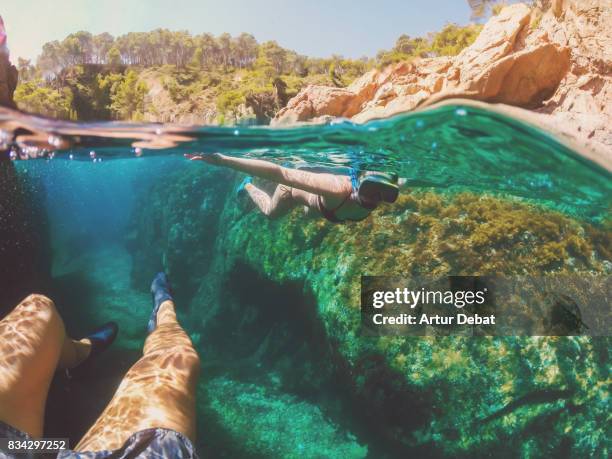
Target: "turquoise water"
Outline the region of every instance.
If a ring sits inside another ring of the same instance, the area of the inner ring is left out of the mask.
[[[451,200],[467,191],[475,199],[496,196],[503,202],[525,203],[533,214],[533,231],[520,239],[498,242],[505,232],[515,231],[512,223],[471,251],[459,252],[452,265],[473,270],[473,259],[530,251],[525,242],[550,245],[567,264],[533,265],[543,273],[569,269],[610,273],[612,262],[605,251],[612,200],[612,175],[557,141],[552,135],[508,117],[472,107],[452,106],[360,125],[344,122],[287,129],[198,127],[182,128],[155,125],[75,124],[20,118],[9,124],[5,112],[0,112],[0,129],[30,136],[21,143],[55,144],[58,150],[27,148],[13,155],[40,159],[13,162],[22,180],[33,185],[24,191],[44,208],[45,224],[36,230],[48,234],[49,276],[39,288],[54,299],[72,336],[79,336],[107,319],[120,322],[120,338],[85,380],[68,381],[58,376],[52,385],[46,423],[48,436],[79,438],[107,403],[126,370],[138,359],[151,306],[148,287],[152,274],[161,269],[168,271],[175,287],[179,316],[202,358],[202,375],[198,390],[198,448],[206,457],[348,457],[395,458],[409,455],[481,457],[493,455],[498,441],[507,442],[511,456],[531,447],[536,453],[574,451],[584,439],[594,456],[602,456],[603,403],[596,389],[605,376],[607,340],[568,338],[546,348],[536,340],[455,341],[375,343],[357,335],[350,306],[338,292],[364,274],[394,274],[386,257],[416,259],[412,246],[422,236],[432,241],[423,254],[440,242],[432,221],[414,220],[430,211],[402,201],[386,207],[365,222],[340,227],[303,221],[297,213],[270,223],[234,192],[243,175],[183,159],[183,153],[214,152],[269,160],[290,167],[317,165],[398,172],[403,197],[429,193]],[[466,240],[480,227],[492,224],[486,215],[476,217],[433,209],[435,221],[460,223],[473,217],[477,223],[463,234]],[[563,247],[571,234],[586,239],[585,255]],[[551,220],[572,221],[549,227],[536,218],[551,210]],[[470,356],[458,369],[443,363],[458,360],[455,348]],[[514,360],[486,360],[505,348]],[[406,359],[420,369],[396,373]],[[576,393],[576,400],[545,395],[554,394]],[[570,424],[578,441],[561,433]],[[563,377],[547,379],[550,367]],[[500,424],[479,423],[478,419],[493,419]],[[443,261],[446,251],[430,253]],[[0,142],[9,143],[11,135],[0,136]],[[502,392],[510,379],[512,392]],[[589,400],[588,409],[580,408],[582,400]],[[541,440],[533,439],[534,424]]]
[[[309,126],[289,129],[200,127],[188,128],[166,127],[158,125],[128,125],[116,123],[73,124],[24,120],[23,125],[45,139],[54,134],[52,141],[64,148],[53,153],[55,159],[72,159],[92,162],[123,158],[144,159],[154,156],[179,155],[196,152],[217,152],[269,160],[287,165],[306,163],[333,166],[350,166],[358,169],[396,171],[409,187],[432,187],[440,189],[465,189],[481,192],[501,193],[536,200],[556,207],[566,212],[594,220],[604,218],[609,211],[612,188],[609,172],[583,158],[579,154],[564,146],[548,133],[503,115],[472,107],[448,106],[432,110],[359,125],[344,121],[321,126]],[[48,156],[48,152],[34,151],[32,155]]]

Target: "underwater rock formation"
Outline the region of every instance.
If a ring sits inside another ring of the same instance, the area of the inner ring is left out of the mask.
[[[604,370],[596,354],[604,350],[587,338],[472,338],[455,337],[418,339],[397,337],[368,338],[359,336],[359,279],[361,274],[434,274],[537,273],[561,270],[577,271],[584,270],[604,271],[609,243],[592,243],[587,231],[569,219],[554,213],[541,213],[524,205],[468,195],[461,195],[449,201],[432,194],[405,197],[394,207],[357,226],[332,226],[322,222],[300,223],[298,211],[288,219],[271,222],[254,213],[243,216],[229,204],[225,211],[232,224],[222,239],[226,268],[240,260],[279,283],[300,280],[315,297],[318,320],[322,323],[328,344],[337,351],[336,359],[345,362],[337,371],[347,374],[354,397],[380,424],[379,433],[398,448],[449,454],[471,454],[493,448],[491,437],[514,443],[523,435],[531,442],[562,450],[563,431],[570,426],[577,430],[573,442],[577,445],[587,433],[586,424],[578,425],[580,416],[572,416],[569,407],[580,404],[580,412],[599,404],[605,396],[594,381],[584,384],[583,371],[570,363],[576,357],[602,380]],[[543,389],[571,389],[573,396],[538,404],[489,422],[479,422],[513,401]],[[548,430],[537,438],[528,436],[531,423],[543,423]],[[586,417],[603,415],[588,409]]]
[[[135,229],[128,237],[128,243],[132,249],[134,265],[138,267],[132,274],[132,284],[138,286],[149,285],[150,280],[156,272],[162,269],[172,274],[173,282],[179,301],[192,295],[199,286],[199,280],[208,270],[217,231],[216,224],[223,205],[223,197],[227,196],[232,181],[227,179],[232,175],[225,171],[214,170],[211,174],[172,174],[173,181],[169,183],[165,181],[156,184],[151,192],[157,197],[152,200],[145,198],[141,205],[146,209],[146,213],[135,213],[133,225]],[[166,192],[167,187],[181,190],[180,193]],[[139,267],[148,267],[148,270]]]
[[[611,61],[612,37],[610,32],[611,12],[608,0],[554,2],[545,12],[519,4],[510,5],[489,20],[475,42],[455,57],[428,58],[395,64],[381,70],[372,70],[344,89],[311,85],[304,89],[279,112],[271,124],[276,125],[307,121],[322,121],[329,117],[345,117],[359,123],[412,110],[449,98],[465,98],[532,109],[544,114],[540,121],[583,141],[590,141],[602,152],[612,145],[612,138],[609,127],[612,123],[611,101],[612,97]]]
[[[268,457],[291,458],[361,459],[367,457],[368,449],[358,444],[355,438],[344,432],[330,422],[317,406],[294,397],[259,385],[243,383],[225,378],[217,378],[207,382],[206,391],[211,409],[221,427],[225,429],[232,438],[231,444],[236,445],[237,453],[236,457]],[[281,430],[284,435],[277,435]]]
[[[464,193],[447,195],[406,191],[394,206],[377,209],[369,220],[356,224],[333,225],[321,220],[304,220],[300,209],[279,220],[270,221],[230,195],[220,212],[210,216],[206,224],[216,226],[210,263],[203,272],[185,267],[194,266],[193,247],[184,250],[171,269],[189,273],[191,283],[198,286],[185,313],[187,327],[203,358],[204,374],[213,380],[207,402],[200,400],[199,410],[217,418],[217,427],[236,440],[259,446],[256,452],[265,457],[284,434],[264,428],[266,421],[257,419],[247,426],[241,416],[249,417],[257,398],[265,408],[279,404],[273,413],[290,412],[312,399],[336,425],[345,424],[357,439],[353,444],[384,447],[382,456],[401,457],[412,454],[422,457],[477,457],[498,454],[502,442],[508,457],[528,455],[598,456],[604,449],[607,414],[606,365],[609,338],[571,337],[369,337],[360,335],[360,275],[367,275],[611,273],[610,232],[548,209],[520,201]],[[193,181],[203,170],[193,170],[180,180],[173,176],[146,198],[149,203],[138,207],[137,230],[145,235],[135,254],[138,258],[157,240],[146,235],[152,221],[159,220],[162,240],[175,224],[192,224],[200,201],[181,201],[188,209],[158,216],[158,204],[171,195],[189,195]],[[246,390],[244,403],[223,396],[226,387],[235,393]],[[235,424],[253,428],[239,437]],[[176,250],[170,237],[164,253]]]

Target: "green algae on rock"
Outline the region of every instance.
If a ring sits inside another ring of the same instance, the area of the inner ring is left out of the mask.
[[[493,454],[503,441],[508,456],[562,454],[605,456],[606,388],[608,338],[556,337],[366,337],[360,335],[360,275],[455,275],[577,273],[611,273],[611,235],[606,225],[597,227],[561,213],[517,199],[498,196],[406,190],[395,205],[379,209],[365,222],[335,226],[321,220],[306,220],[299,209],[279,220],[270,220],[250,210],[233,195],[217,194],[224,209],[205,224],[217,226],[216,240],[208,240],[212,257],[205,273],[189,269],[190,283],[200,285],[191,301],[187,328],[198,333],[203,360],[233,357],[218,350],[233,340],[242,358],[279,368],[282,358],[291,370],[279,373],[283,391],[315,391],[334,379],[341,384],[355,409],[353,415],[378,443],[386,444],[393,455],[418,454],[473,457]],[[291,372],[299,367],[298,353],[283,355],[287,335],[294,333],[286,321],[267,329],[271,314],[256,298],[262,294],[257,287],[244,282],[247,276],[259,278],[264,290],[291,285],[294,297],[288,298],[284,308],[310,309],[299,316],[297,327],[320,330],[316,336],[326,350],[309,358],[321,372],[303,372],[299,386],[289,380]],[[189,196],[189,182],[204,173],[208,183],[214,183],[220,171],[200,169],[183,173],[184,178],[168,177],[139,209],[137,229],[151,220],[150,212],[169,195]],[[169,242],[164,255],[176,250],[168,235],[183,215],[197,216],[198,202],[182,200],[185,210],[165,214],[158,237]],[[228,311],[250,315],[241,326],[227,320]],[[172,269],[182,269],[194,262],[188,249]],[[261,342],[248,341],[245,335],[254,328],[261,329]],[[230,295],[232,288],[251,288],[243,295]],[[154,239],[144,238],[138,250],[143,252]],[[229,282],[239,269],[239,281]]]
[[[294,458],[360,459],[367,457],[368,449],[358,443],[350,433],[343,432],[329,421],[317,406],[268,387],[221,378],[217,378],[207,382],[206,391],[211,409],[218,421],[231,435],[234,443],[246,451],[247,456]]]

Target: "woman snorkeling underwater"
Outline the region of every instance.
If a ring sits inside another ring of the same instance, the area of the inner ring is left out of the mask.
[[[297,205],[304,205],[308,214],[317,213],[333,223],[342,223],[348,221],[359,221],[365,219],[381,202],[394,203],[399,193],[396,175],[377,172],[361,172],[351,169],[350,175],[345,175],[288,168],[264,160],[230,157],[219,153],[207,154],[184,155],[192,161],[203,161],[214,165],[227,167],[250,175],[240,184],[239,191],[245,190],[263,214],[271,218],[276,218],[286,214]],[[272,196],[253,185],[251,175],[276,183],[277,186]]]

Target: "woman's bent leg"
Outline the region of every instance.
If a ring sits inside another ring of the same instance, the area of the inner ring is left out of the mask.
[[[263,214],[264,214],[270,218],[277,218],[286,214],[294,207],[295,203],[292,197],[292,189],[283,185],[278,185],[272,197],[252,184],[247,184],[245,188],[251,198]]]

